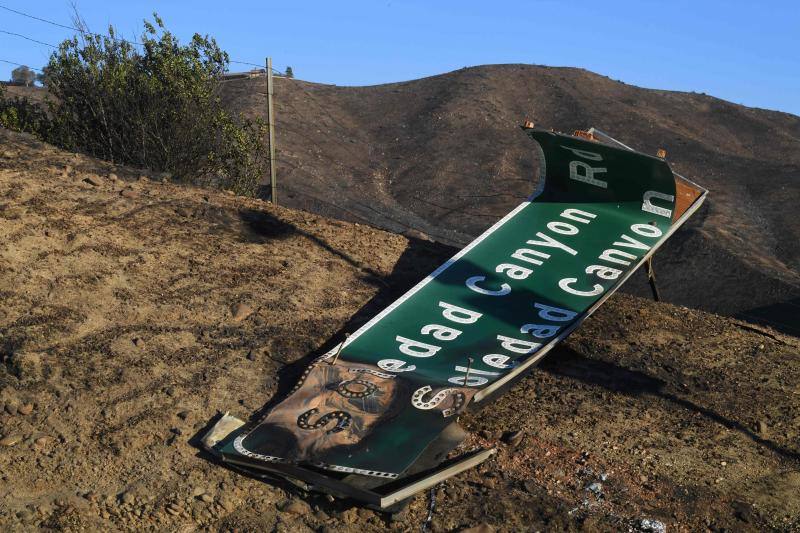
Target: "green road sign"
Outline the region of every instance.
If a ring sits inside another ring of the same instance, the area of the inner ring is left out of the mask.
[[[663,159],[579,137],[532,129],[526,131],[541,148],[541,189],[349,337],[344,344],[311,365],[290,395],[257,423],[239,430],[221,446],[222,457],[258,462],[303,464],[330,470],[391,479],[407,474],[426,449],[469,403],[481,402],[544,356],[625,281],[701,204],[706,191],[675,175]]]

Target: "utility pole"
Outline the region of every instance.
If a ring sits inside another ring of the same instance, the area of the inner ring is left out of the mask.
[[[273,204],[277,204],[277,189],[275,159],[275,143],[274,120],[273,95],[273,78],[272,61],[271,57],[266,57],[267,90],[268,108],[268,125],[269,147],[270,177],[270,183],[271,195],[270,200]]]

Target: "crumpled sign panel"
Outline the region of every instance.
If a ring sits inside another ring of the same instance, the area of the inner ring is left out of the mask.
[[[457,441],[440,438],[461,411],[485,401],[543,357],[624,282],[701,204],[707,191],[674,174],[665,160],[609,144],[532,128],[526,130],[540,148],[541,182],[539,190],[426,278],[350,336],[342,345],[310,365],[292,392],[260,420],[237,428],[211,446],[226,461],[273,471],[279,465],[373,478],[358,485],[376,487],[391,480],[408,478],[438,462]]]

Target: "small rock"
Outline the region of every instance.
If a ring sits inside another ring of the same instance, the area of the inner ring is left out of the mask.
[[[228,512],[232,512],[236,507],[234,502],[231,498],[225,497],[224,497],[220,499],[220,505]]]
[[[133,199],[138,197],[138,194],[134,190],[130,188],[127,188],[120,191],[120,196],[125,197],[123,198]]]
[[[768,430],[768,426],[766,422],[763,420],[759,420],[756,425],[756,430],[759,434],[764,435],[766,434]]]
[[[184,218],[190,218],[192,215],[192,211],[184,207],[180,207],[175,210],[175,213]]]
[[[132,341],[134,345],[140,348],[143,348],[145,345],[145,343],[143,339],[138,337],[136,339],[135,337]]]
[[[524,431],[520,430],[514,431],[508,431],[503,434],[502,439],[503,442],[512,447],[516,447],[523,441],[524,437]]]
[[[732,506],[735,512],[736,517],[740,520],[744,522],[749,523],[753,522],[756,518],[752,505],[739,501],[732,502]]]
[[[32,403],[26,403],[24,404],[17,409],[18,413],[24,416],[30,415],[32,412],[34,407]]]
[[[310,508],[307,503],[300,500],[293,500],[285,503],[280,507],[281,511],[290,514],[298,515],[302,515],[306,514],[310,512]]]
[[[145,182],[149,181],[149,177],[143,174],[138,177],[139,182],[140,181]]]
[[[28,352],[14,352],[9,359],[7,359],[6,365],[19,380],[27,383],[31,383],[40,380],[42,376],[42,357],[38,353]]]
[[[176,515],[180,514],[183,510],[181,507],[174,503],[172,503],[166,506],[166,512],[172,515]]]
[[[159,179],[162,183],[166,183],[170,181],[172,178],[172,174],[169,172],[163,172],[158,175]]]
[[[13,416],[17,414],[18,410],[18,408],[16,404],[9,402],[7,402],[4,407],[5,410],[8,414]]]
[[[246,358],[251,361],[255,361],[256,359],[256,357],[253,350],[249,350],[247,355]]]
[[[647,483],[648,479],[649,478],[645,475],[640,475],[639,479],[641,483]]]
[[[134,494],[130,491],[126,491],[121,495],[120,499],[121,503],[131,505],[135,503],[136,499]]]
[[[214,501],[214,497],[207,493],[205,493],[199,496],[200,500],[206,503],[211,503]]]
[[[113,182],[115,182],[119,181],[119,180],[118,176],[114,173],[112,172],[107,175],[107,179],[108,179]]]
[[[343,523],[348,524],[353,524],[357,520],[358,516],[358,510],[355,508],[351,508],[344,511],[340,514],[340,519]]]
[[[182,420],[186,420],[190,414],[190,412],[186,410],[185,410],[177,413],[178,418],[179,418]]]
[[[34,441],[35,445],[39,446],[43,446],[47,445],[50,441],[51,440],[49,436],[43,436],[39,437]]]
[[[233,306],[232,310],[233,320],[239,322],[244,320],[254,312],[251,306],[245,303],[240,302]]]
[[[528,493],[534,493],[537,491],[538,487],[538,483],[533,479],[528,479],[523,482],[523,485],[525,489]]]
[[[9,447],[14,446],[22,440],[22,436],[18,434],[10,434],[0,439],[0,446]]]
[[[585,490],[594,494],[596,497],[600,498],[602,495],[603,489],[602,484],[598,482],[594,482],[587,486]]]
[[[666,533],[666,526],[661,522],[656,520],[648,519],[642,519],[639,524],[639,529],[643,532],[662,533]]]
[[[91,175],[84,177],[83,182],[87,183],[93,186],[98,186],[102,185],[102,179],[98,176],[92,175]]]

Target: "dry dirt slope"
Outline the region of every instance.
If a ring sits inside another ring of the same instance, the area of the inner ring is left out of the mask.
[[[307,357],[339,340],[452,253],[450,248],[224,194],[151,182],[126,169],[111,170],[108,165],[56,150],[0,129],[0,529],[14,531],[34,528],[279,531],[418,531],[426,512],[427,498],[420,496],[395,520],[336,501],[249,479],[210,462],[191,444],[212,414],[226,409],[243,418],[292,385]],[[498,530],[622,530],[641,527],[643,518],[660,520],[670,531],[791,529],[800,527],[800,357],[797,339],[730,319],[624,295],[614,297],[536,371],[485,412],[461,419],[473,436],[466,445],[499,445],[497,459],[438,487],[433,531],[450,531],[485,523]],[[521,429],[525,436],[516,447],[499,443],[502,433]]]
[[[746,107],[701,94],[642,89],[580,69],[522,65],[488,65],[412,81],[367,87],[339,87],[278,78],[276,84],[277,145],[283,203],[350,220],[364,221],[399,233],[413,227],[441,242],[465,244],[534,191],[534,169],[538,168],[531,141],[517,128],[525,117],[562,132],[595,126],[647,154],[664,147],[674,168],[712,190],[708,201],[683,234],[683,246],[670,245],[656,257],[662,290],[668,301],[730,315],[769,318],[773,324],[800,336],[800,116]],[[251,114],[265,113],[264,79],[226,81],[223,93],[229,107]],[[644,295],[643,286],[632,285],[627,290]],[[688,269],[673,268],[677,259]]]

